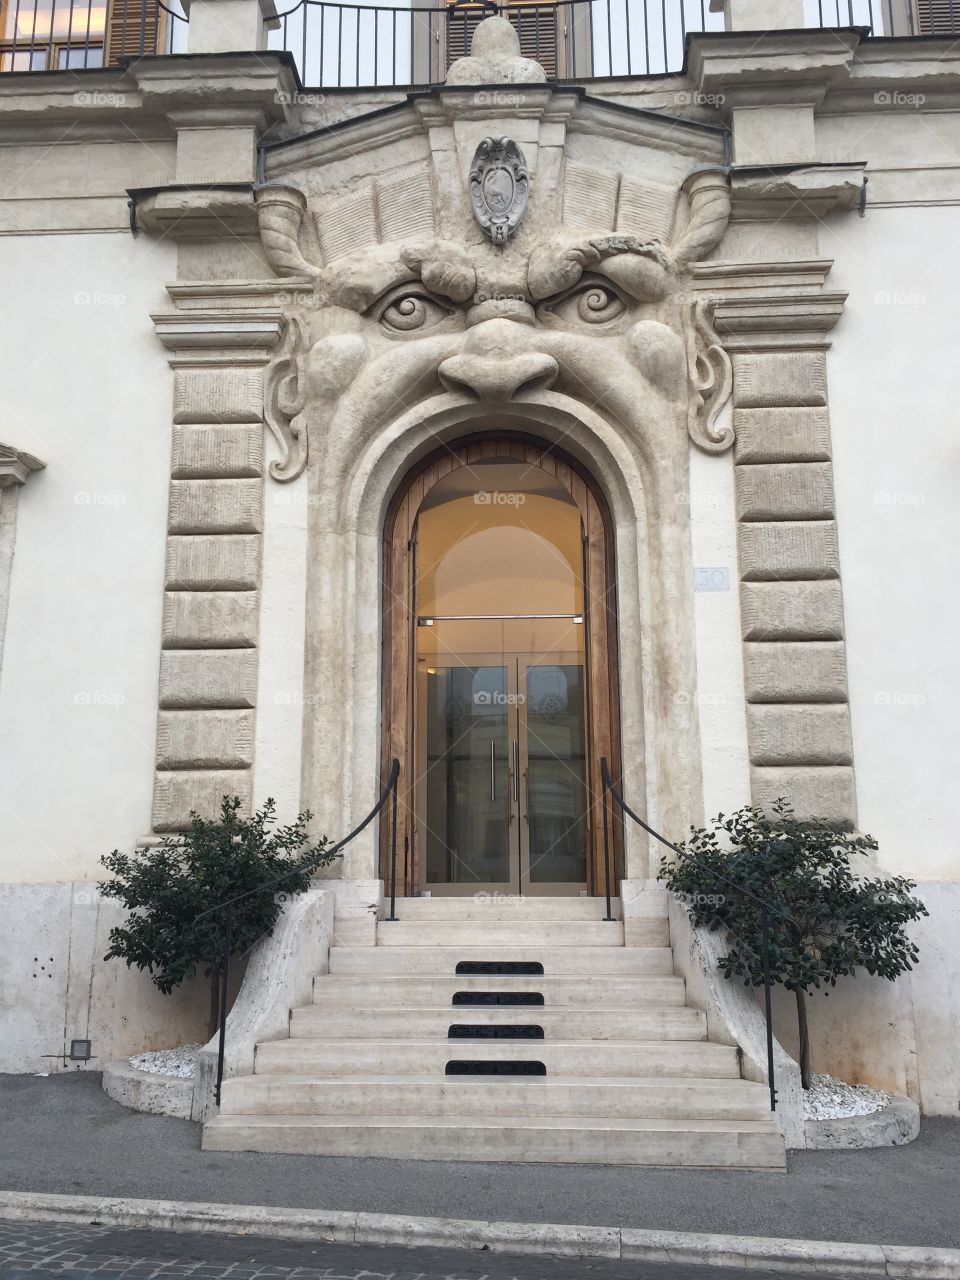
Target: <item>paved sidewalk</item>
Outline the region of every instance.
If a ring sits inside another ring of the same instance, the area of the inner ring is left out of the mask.
[[[592,1258],[567,1258],[373,1246],[325,1244],[321,1241],[289,1241],[238,1236],[211,1236],[158,1231],[0,1222],[0,1280],[716,1280],[716,1268],[682,1264],[621,1262]],[[724,1280],[762,1280],[755,1271],[723,1269]],[[788,1280],[824,1280],[820,1277],[790,1271]]]
[[[79,1072],[50,1077],[0,1076],[0,1189],[263,1205],[524,1222],[544,1222],[935,1247],[960,1246],[960,1216],[957,1211],[960,1176],[960,1119],[925,1120],[920,1138],[908,1146],[868,1151],[795,1153],[788,1157],[788,1174],[687,1170],[651,1170],[592,1166],[463,1164],[201,1152],[198,1127],[189,1122],[128,1111],[102,1093],[98,1074]]]

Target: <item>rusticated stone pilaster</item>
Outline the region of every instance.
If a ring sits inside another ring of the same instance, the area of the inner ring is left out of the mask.
[[[221,315],[193,310],[156,317],[159,336],[173,353],[170,362],[175,369],[173,438],[163,623],[153,828],[160,833],[184,828],[192,810],[214,816],[224,795],[238,795],[246,809],[251,804],[257,691],[261,545],[264,494],[263,369],[281,335],[283,324],[280,313],[246,313],[245,325],[223,324]]]
[[[856,809],[827,389],[826,335],[841,313],[843,295],[826,293],[821,286],[831,264],[734,264],[726,276],[722,262],[703,269],[715,298],[715,325],[732,360],[735,480],[748,741],[753,802],[769,808],[780,795],[789,799],[800,817],[820,817],[844,826],[856,825]],[[759,291],[753,297],[743,286],[753,278]]]

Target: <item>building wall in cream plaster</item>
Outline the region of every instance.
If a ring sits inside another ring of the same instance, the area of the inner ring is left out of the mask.
[[[5,379],[0,397],[5,437],[48,463],[21,491],[0,690],[0,819],[3,829],[3,881],[76,881],[96,878],[99,855],[117,846],[128,848],[149,829],[162,599],[163,549],[169,479],[171,378],[149,319],[174,268],[174,248],[131,238],[128,232],[112,235],[0,237],[0,270],[10,322],[5,330]]]
[[[834,466],[860,824],[880,840],[880,865],[923,880],[960,879],[954,796],[949,781],[957,769],[956,709],[960,701],[956,647],[960,626],[960,598],[953,585],[955,552],[960,543],[960,511],[956,498],[959,459],[953,379],[955,314],[960,268],[950,247],[957,218],[956,208],[869,209],[854,235],[831,223],[822,236],[836,260],[834,279],[850,292],[845,315],[835,331],[830,370]]]

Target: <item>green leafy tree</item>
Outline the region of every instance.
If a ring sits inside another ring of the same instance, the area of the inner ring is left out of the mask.
[[[749,986],[763,985],[760,906],[745,894],[749,892],[770,905],[769,961],[772,981],[795,993],[799,1030],[802,1087],[810,1088],[810,1049],[806,997],[813,990],[834,987],[839,979],[861,970],[891,980],[914,966],[919,954],[904,926],[929,912],[911,893],[916,883],[903,877],[869,878],[859,876],[850,859],[878,847],[872,836],[842,832],[821,821],[799,823],[787,801],[777,801],[772,818],[756,807],[744,807],[730,816],[718,815],[707,828],[693,828],[674,860],[664,855],[658,877],[687,904],[695,925],[725,932],[728,951],[718,962],[725,978],[739,977]]]
[[[241,956],[274,927],[286,897],[308,889],[313,868],[333,861],[326,836],[312,842],[306,830],[313,814],[304,811],[293,823],[273,829],[275,804],[271,798],[250,818],[241,816],[241,799],[224,795],[218,820],[208,820],[193,812],[188,830],[127,855],[115,850],[99,860],[112,877],[99,885],[102,894],[119,900],[130,912],[122,924],[111,929],[106,959],[116,958],[147,972],[161,992],[168,993],[201,970],[216,983],[222,961],[222,918],[217,912],[196,920],[205,912],[238,895],[254,891],[234,908],[231,931],[231,953]]]

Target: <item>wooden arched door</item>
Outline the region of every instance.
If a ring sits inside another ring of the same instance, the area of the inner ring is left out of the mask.
[[[439,449],[412,469],[394,497],[385,522],[383,546],[383,671],[382,758],[384,778],[394,757],[401,761],[398,895],[489,891],[553,894],[604,893],[600,759],[605,756],[619,775],[619,701],[616,592],[611,522],[603,496],[587,473],[562,451],[522,435],[479,436]],[[386,839],[380,874],[389,879]]]

